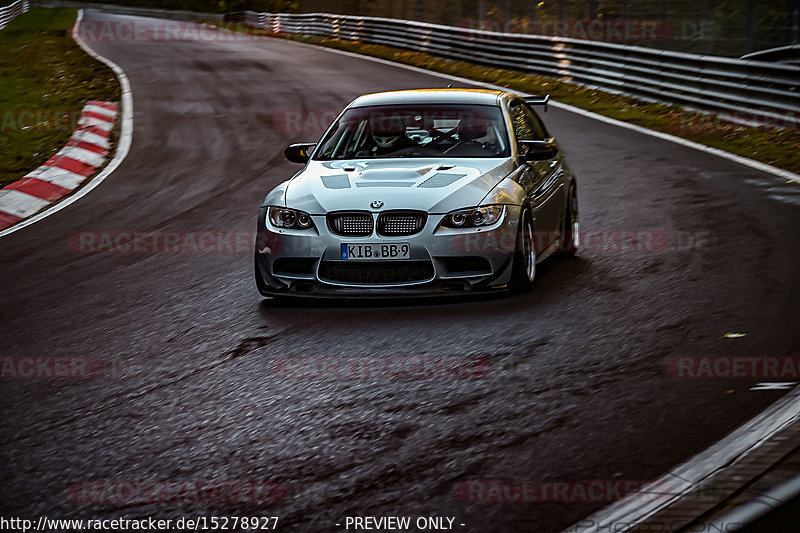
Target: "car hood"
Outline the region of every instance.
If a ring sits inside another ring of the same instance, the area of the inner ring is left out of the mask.
[[[285,195],[286,206],[317,215],[339,210],[369,210],[373,201],[383,202],[382,209],[408,209],[423,210],[433,213],[444,213],[456,209],[478,205],[489,192],[515,168],[511,158],[460,158],[451,160],[414,158],[416,159],[388,159],[337,161],[310,161],[305,169],[288,182]]]

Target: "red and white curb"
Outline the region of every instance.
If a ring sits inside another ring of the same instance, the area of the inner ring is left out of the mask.
[[[38,212],[51,203],[70,193],[97,170],[104,163],[110,147],[109,135],[117,115],[117,108],[115,104],[97,101],[89,101],[82,110],[77,129],[64,147],[40,167],[0,190],[0,230],[16,223]]]

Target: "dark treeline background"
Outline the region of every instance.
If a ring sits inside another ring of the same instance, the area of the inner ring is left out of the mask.
[[[106,0],[102,3],[219,13],[248,10],[277,13],[308,13],[319,12],[397,18],[500,31],[556,34],[555,29],[546,22],[567,21],[566,36],[581,38],[581,32],[593,19],[607,23],[616,19],[659,20],[659,38],[637,41],[634,35],[625,37],[622,42],[666,49],[731,56],[740,56],[750,52],[791,44],[800,44],[800,0],[548,0],[542,1],[520,0],[196,0]]]

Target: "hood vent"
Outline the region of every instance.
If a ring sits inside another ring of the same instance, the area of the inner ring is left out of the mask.
[[[439,188],[448,186],[467,175],[466,174],[446,173],[437,173],[420,184],[418,187],[423,188]]]
[[[361,187],[410,187],[414,185],[414,182],[357,182],[356,186],[360,188]]]
[[[331,189],[343,189],[350,188],[350,184],[348,176],[344,174],[340,175],[321,176],[321,179],[325,187]]]

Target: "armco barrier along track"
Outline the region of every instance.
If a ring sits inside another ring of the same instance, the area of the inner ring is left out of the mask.
[[[8,5],[0,8],[0,31],[12,20],[17,16],[28,11],[29,7],[29,2],[26,0],[18,0]]]
[[[649,100],[719,112],[737,121],[793,128],[800,126],[800,70],[796,65],[691,54],[604,42],[527,34],[500,33],[396,19],[326,14],[273,14],[248,11],[227,15],[227,20],[240,20],[251,26],[278,33],[307,35],[377,44],[426,53],[444,58],[527,72]]]

